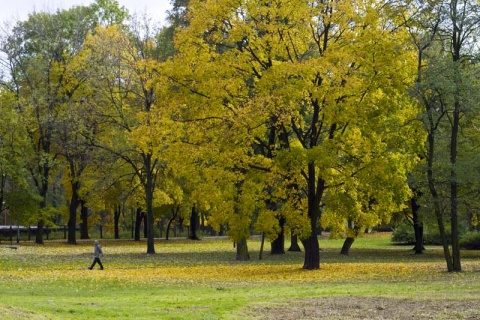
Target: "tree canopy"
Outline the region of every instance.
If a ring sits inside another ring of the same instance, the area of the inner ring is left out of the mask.
[[[20,191],[29,217],[43,231],[43,225],[69,221],[69,243],[74,244],[80,209],[82,226],[88,223],[88,206],[98,211],[114,211],[117,230],[121,204],[128,203],[140,216],[145,215],[147,253],[154,254],[155,224],[168,215],[185,217],[194,228],[200,212],[211,228],[227,233],[237,246],[237,259],[249,259],[247,241],[254,231],[263,233],[282,254],[284,232],[300,237],[305,249],[304,269],[320,269],[319,230],[329,230],[331,234],[352,240],[367,229],[390,221],[392,214],[405,210],[414,197],[423,209],[434,211],[440,229],[445,229],[444,209],[448,202],[453,244],[451,270],[460,270],[458,243],[459,216],[479,217],[473,195],[477,194],[475,149],[478,143],[476,102],[477,76],[475,37],[478,24],[478,4],[471,1],[407,2],[364,1],[244,0],[174,0],[167,27],[156,26],[148,16],[132,16],[114,0],[98,0],[90,6],[79,6],[53,13],[35,12],[2,35],[0,106],[5,115],[0,143],[1,195],[13,209]],[[65,218],[58,218],[59,212],[68,212]],[[39,231],[36,242],[43,242]]]
[[[401,209],[409,195],[405,173],[411,169],[415,161],[415,152],[423,137],[419,126],[407,125],[415,119],[419,111],[406,95],[415,75],[415,60],[407,40],[409,36],[392,13],[394,7],[380,3],[333,3],[293,1],[279,1],[260,4],[247,1],[202,2],[192,1],[187,13],[189,26],[179,31],[175,42],[180,53],[174,57],[174,82],[183,92],[186,107],[184,117],[208,127],[222,128],[224,133],[217,136],[222,146],[232,154],[229,158],[232,172],[247,174],[256,168],[277,172],[277,181],[286,180],[298,190],[296,197],[291,197],[293,187],[287,192],[284,201],[296,201],[307,211],[309,234],[303,241],[306,251],[305,269],[319,268],[318,247],[316,231],[320,216],[324,214],[324,225],[339,230],[346,220],[353,220],[362,227],[374,225],[387,218],[389,212]],[[272,149],[270,155],[255,152],[254,143],[266,144],[270,133],[275,135],[266,149]],[[275,189],[287,188],[276,183]]]

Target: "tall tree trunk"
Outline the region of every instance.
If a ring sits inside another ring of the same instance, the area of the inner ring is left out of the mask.
[[[4,206],[5,186],[6,186],[7,177],[6,174],[2,174],[1,176],[0,187],[0,211],[2,222],[1,224],[5,225],[7,224],[6,213],[7,212],[3,210],[7,210],[6,206]]]
[[[166,240],[170,239],[169,238],[169,233],[172,225],[176,218],[179,211],[179,208],[175,208],[175,206],[173,206],[172,209],[172,214],[167,225],[166,232]]]
[[[285,220],[280,214],[277,218],[280,227],[280,231],[276,239],[271,242],[271,254],[285,254],[285,247],[284,243],[285,241],[284,228]],[[267,152],[266,156],[270,159],[274,159],[274,153],[277,134],[277,125],[278,119],[274,114],[269,121],[270,128],[269,131]],[[273,212],[277,212],[277,203],[275,202],[273,194],[274,190],[273,186],[267,186],[266,191],[269,197],[266,201],[266,207]],[[285,144],[283,140],[284,137],[280,134],[280,143],[284,148]],[[262,246],[263,244],[264,236],[263,232],[262,239]]]
[[[345,255],[349,255],[350,249],[355,240],[359,233],[359,229],[355,224],[353,220],[349,220],[348,223],[348,229],[347,236],[341,249],[340,254]]]
[[[450,152],[450,194],[451,216],[450,214],[453,271],[461,272],[460,249],[459,243],[458,216],[458,193],[457,170],[457,154],[458,136],[460,124],[460,111],[461,107],[460,96],[461,96],[460,89],[461,80],[458,72],[454,72],[455,86],[454,96],[453,115],[451,131]],[[462,47],[465,35],[469,32],[463,29],[466,18],[463,5],[456,0],[452,0],[450,4],[451,15],[450,16],[453,28],[451,40],[452,42],[452,56],[455,68],[459,68]]]
[[[285,234],[284,232],[285,218],[281,217],[277,220],[279,220],[280,230],[280,232],[277,237],[271,244],[271,254],[285,254]]]
[[[320,256],[318,238],[316,232],[317,226],[320,216],[320,202],[325,186],[325,181],[320,178],[317,180],[314,163],[308,163],[308,170],[307,182],[308,186],[308,214],[310,221],[311,232],[309,237],[303,240],[302,242],[305,249],[305,256],[303,269],[311,270],[320,269]]]
[[[85,204],[85,201],[81,200],[80,203],[80,208],[81,206],[80,213],[80,217],[81,221],[80,228],[80,239],[90,239],[88,231],[88,208]]]
[[[245,261],[250,260],[250,256],[248,251],[247,240],[245,237],[238,242],[236,244],[237,253],[236,256],[236,260],[243,261]]]
[[[141,209],[140,207],[137,207],[135,217],[135,224],[134,237],[134,241],[140,241],[140,230],[142,218],[142,214]]]
[[[310,270],[320,269],[320,258],[319,249],[320,251],[317,235],[313,232],[308,238],[302,241],[302,243],[305,249],[305,255],[303,269]]]
[[[70,202],[69,207],[68,233],[68,244],[76,244],[76,225],[77,209],[79,205],[80,200],[79,198],[78,191],[80,187],[79,183],[78,182],[76,183],[72,183],[72,193]]]
[[[283,126],[281,131],[280,129],[280,132],[279,137],[281,148],[284,149],[288,149],[290,146],[289,139],[289,135],[287,131]],[[289,197],[291,197],[291,199],[289,200],[296,201],[300,201],[298,194],[299,187],[297,183],[293,182],[294,183],[290,183],[287,187],[289,191]],[[292,233],[290,239],[290,246],[288,250],[288,251],[295,252],[301,252],[301,249],[298,242],[298,236]]]
[[[131,226],[130,224],[131,238],[132,240],[135,239],[135,219],[136,211],[135,207],[131,207],[133,208],[130,208],[131,212]]]
[[[43,235],[44,223],[43,219],[40,219],[37,224],[36,237],[35,243],[38,244],[43,244]]]
[[[196,209],[195,205],[193,206],[192,206],[190,218],[190,233],[189,238],[192,240],[200,240],[197,235],[197,233],[199,218],[198,212]]]
[[[155,161],[152,161],[152,155],[147,153],[144,157],[144,164],[146,171],[146,177],[145,175],[146,183],[145,188],[146,204],[146,208],[147,240],[147,254],[155,254],[154,237],[154,228],[153,205],[153,201],[155,185],[155,177],[154,173],[155,167]]]
[[[49,170],[48,165],[44,165],[44,172],[43,179],[41,183],[41,190],[40,195],[42,199],[39,206],[40,211],[41,211],[47,208],[47,201],[49,174]],[[43,239],[44,229],[45,223],[43,218],[38,219],[36,235],[35,243],[38,244],[44,244]]]
[[[460,79],[458,79],[458,75],[455,71],[455,94],[453,116],[453,120],[451,130],[450,153],[450,199],[451,213],[450,217],[451,229],[451,235],[452,255],[453,271],[461,271],[460,251],[458,227],[458,194],[457,171],[456,165],[458,138],[460,115],[460,95],[459,91]],[[456,17],[452,17],[454,29],[452,41],[453,43],[453,60],[457,69],[460,58],[460,44],[462,40],[458,38],[461,31],[456,30],[457,26]],[[454,14],[457,15],[457,1],[453,1],[452,9]]]
[[[39,194],[42,199],[39,206],[40,212],[47,208],[47,200],[49,185],[50,168],[50,164],[47,159],[44,164],[40,165],[39,163],[39,172],[41,176],[41,181],[36,181],[37,188],[39,188]],[[42,142],[39,150],[37,150],[39,155],[43,153],[47,155],[50,155],[52,128],[48,127],[47,132],[46,132]],[[43,237],[45,221],[42,212],[42,217],[38,220],[35,244],[43,244]],[[53,110],[53,106],[49,103],[49,110]]]
[[[451,215],[450,219],[451,227],[451,237],[452,251],[453,271],[459,272],[463,269],[461,267],[458,223],[458,189],[456,168],[457,148],[460,113],[460,103],[456,97],[454,113],[453,114],[453,119],[450,155],[451,166],[450,179],[450,195]]]
[[[350,249],[355,240],[355,238],[353,237],[347,237],[345,240],[340,252],[340,254],[345,255],[349,255]]]
[[[415,243],[414,250],[415,254],[422,254],[424,250],[424,244],[423,246],[424,238],[424,231],[423,222],[419,214],[420,205],[418,205],[416,192],[414,192],[414,196],[410,199],[411,205],[412,215],[414,232],[415,236]]]
[[[169,235],[171,227],[172,224],[175,218],[173,217],[172,216],[169,220],[168,224],[167,222],[166,235],[166,240],[169,240]]]
[[[432,114],[432,110],[427,107],[427,112],[429,124],[430,131],[427,137],[428,144],[427,161],[428,166],[427,169],[427,174],[429,190],[433,200],[435,214],[438,226],[443,248],[445,260],[447,265],[447,269],[449,272],[453,271],[453,264],[450,252],[444,224],[442,210],[438,193],[436,189],[435,180],[433,172],[433,168],[435,140],[434,131],[433,133],[434,124]]]
[[[144,213],[142,213],[143,226],[144,238],[147,239],[148,237],[148,226],[147,215]]]
[[[119,228],[119,222],[121,214],[121,206],[120,204],[116,206],[115,205],[114,214],[114,238],[116,239],[120,239]]]
[[[263,255],[265,239],[265,234],[266,233],[262,232],[261,243],[259,254],[259,260],[262,260],[263,259]]]
[[[288,251],[295,252],[301,252],[301,249],[298,243],[298,236],[293,234],[291,236],[291,244],[288,250]]]

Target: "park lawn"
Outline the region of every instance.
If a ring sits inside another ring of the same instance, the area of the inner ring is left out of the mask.
[[[416,315],[416,319],[473,319],[480,314],[480,251],[462,251],[463,273],[447,273],[441,248],[428,247],[424,255],[414,255],[409,247],[391,245],[388,234],[380,233],[365,236],[355,242],[349,256],[338,255],[343,241],[321,238],[321,270],[307,271],[301,269],[304,253],[290,252],[278,257],[264,252],[263,259],[259,260],[260,241],[257,237],[249,241],[251,260],[246,262],[235,262],[235,249],[228,239],[211,238],[195,241],[181,239],[157,240],[155,255],[147,255],[145,242],[101,240],[105,253],[103,260],[106,270],[87,270],[92,260],[93,241],[82,241],[73,246],[60,241],[50,241],[41,246],[28,242],[21,242],[17,249],[11,249],[5,244],[0,245],[0,319],[7,319],[225,319],[311,319],[326,316],[330,319],[352,319],[369,318],[400,319],[406,315]]]

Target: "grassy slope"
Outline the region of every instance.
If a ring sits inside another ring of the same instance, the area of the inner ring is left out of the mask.
[[[350,256],[338,255],[342,240],[321,240],[321,271],[302,271],[303,253],[288,253],[282,256],[272,256],[266,253],[262,261],[258,260],[259,240],[248,242],[252,261],[239,263],[234,260],[235,250],[230,241],[205,239],[201,241],[175,240],[157,242],[157,255],[145,255],[145,244],[126,241],[102,241],[106,254],[103,260],[106,270],[86,270],[92,259],[93,244],[89,241],[72,247],[60,242],[50,242],[43,246],[23,242],[17,250],[0,247],[0,318],[5,319],[84,319],[88,318],[121,319],[244,319],[247,313],[253,318],[252,310],[286,304],[295,306],[309,298],[338,296],[411,298],[429,300],[447,299],[454,300],[475,299],[480,291],[480,252],[463,252],[464,273],[446,274],[441,249],[430,247],[424,255],[413,255],[409,248],[390,245],[388,237],[376,235],[362,238],[354,243]]]

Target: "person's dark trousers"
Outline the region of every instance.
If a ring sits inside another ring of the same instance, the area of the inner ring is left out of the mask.
[[[94,259],[94,260],[90,268],[89,268],[91,271],[97,262],[100,266],[101,270],[103,270],[104,269],[102,264],[100,260],[101,259],[97,257],[95,258]]]

